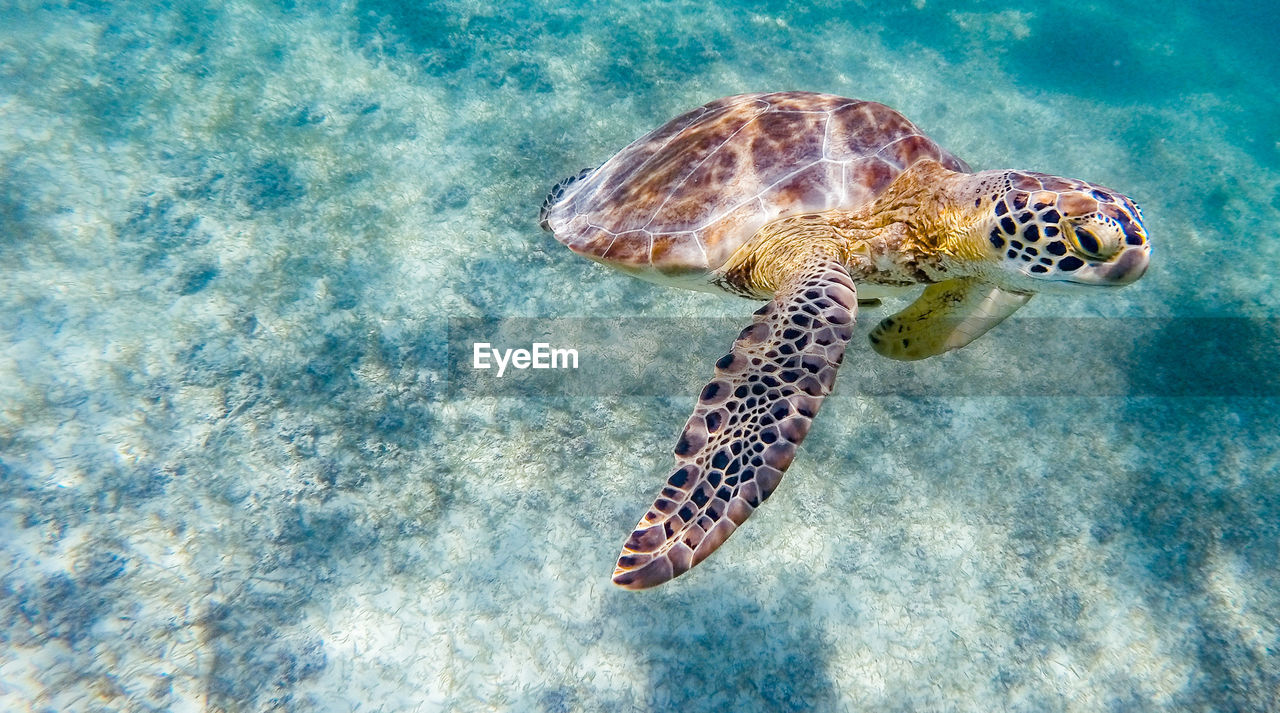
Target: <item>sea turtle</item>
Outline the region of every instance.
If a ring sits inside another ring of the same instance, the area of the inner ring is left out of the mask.
[[[612,578],[616,585],[637,589],[658,585],[689,570],[722,544],[775,489],[834,381],[851,334],[859,302],[886,288],[927,284],[918,299],[871,330],[869,338],[878,353],[897,359],[921,359],[966,345],[1026,303],[1033,293],[1068,286],[1121,286],[1137,280],[1148,267],[1149,247],[1140,211],[1127,196],[1088,182],[1019,170],[972,172],[964,162],[939,146],[899,112],[878,103],[809,92],[751,93],[719,99],[682,115],[638,139],[601,165],[557,183],[543,203],[539,224],[574,252],[654,283],[768,299],[716,366],[675,446],[676,468],[625,544]]]

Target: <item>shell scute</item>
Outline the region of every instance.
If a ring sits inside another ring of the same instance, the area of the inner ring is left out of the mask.
[[[557,239],[578,253],[639,275],[707,277],[767,223],[788,215],[857,207],[875,198],[907,167],[918,160],[932,158],[955,170],[968,171],[967,166],[933,142],[902,115],[885,105],[830,95],[799,92],[727,96],[679,116],[627,146],[585,178],[569,184],[547,209],[546,223]]]
[[[640,250],[641,243],[649,240],[648,236],[644,235],[642,231],[631,231],[614,236],[600,251],[600,258],[607,261],[625,263],[635,262],[638,255],[647,254],[648,246],[644,247],[643,254]]]
[[[695,235],[688,233],[672,233],[654,236],[650,252],[650,260],[656,264],[690,264],[706,258]]]
[[[828,139],[827,155],[834,160],[849,160],[876,154],[890,139],[914,133],[915,128],[904,116],[884,105],[873,102],[853,102],[832,111]]]
[[[784,178],[770,188],[773,198],[784,214],[796,212],[819,212],[838,207],[843,201],[846,194],[843,188],[843,167],[839,164],[827,161],[819,161]]]
[[[820,156],[825,135],[826,114],[779,110],[775,110],[757,117],[747,134],[750,139],[749,153],[755,158],[758,170],[765,175],[773,173],[779,167],[793,166],[800,161],[811,161]]]
[[[919,135],[907,135],[889,144],[881,151],[881,155],[900,168],[907,167],[922,159],[929,159],[938,160],[940,156],[938,148],[930,139]]]
[[[847,174],[848,184],[847,192],[851,195],[861,195],[865,196],[864,200],[870,200],[884,191],[900,173],[898,169],[881,158],[872,158],[866,160],[855,162],[849,165]]]

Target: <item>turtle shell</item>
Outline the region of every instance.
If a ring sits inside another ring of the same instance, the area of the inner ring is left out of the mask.
[[[627,146],[598,168],[556,188],[545,209],[544,223],[562,243],[584,256],[662,283],[683,277],[706,278],[767,223],[788,215],[855,208],[877,198],[905,168],[922,159],[932,159],[955,171],[969,171],[965,163],[937,145],[899,112],[878,103],[807,92],[745,94],[719,99],[679,116]]]

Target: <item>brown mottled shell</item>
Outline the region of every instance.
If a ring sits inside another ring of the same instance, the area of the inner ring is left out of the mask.
[[[807,92],[747,94],[719,99],[680,116],[630,144],[593,172],[569,185],[546,212],[546,224],[563,244],[587,257],[661,281],[672,278],[705,275],[721,266],[765,224],[788,215],[855,208],[874,199],[907,167],[922,159],[935,159],[952,170],[968,172],[968,165],[937,145],[899,112],[878,103]]]

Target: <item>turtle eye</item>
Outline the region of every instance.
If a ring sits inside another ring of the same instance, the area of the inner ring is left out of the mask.
[[[1071,237],[1074,247],[1085,256],[1102,260],[1106,260],[1115,254],[1117,247],[1114,240],[1107,240],[1106,237],[1101,237],[1091,229],[1072,225],[1068,231]]]

